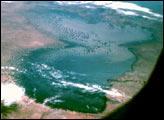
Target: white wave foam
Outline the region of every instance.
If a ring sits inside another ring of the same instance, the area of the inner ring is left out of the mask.
[[[8,84],[1,84],[1,102],[3,100],[5,105],[8,106],[17,101],[22,99],[23,94],[24,96],[25,89],[17,86],[18,85],[15,85],[10,83]]]

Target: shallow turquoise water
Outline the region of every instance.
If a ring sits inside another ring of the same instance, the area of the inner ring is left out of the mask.
[[[106,80],[121,76],[125,72],[132,70],[132,64],[136,61],[136,56],[121,44],[139,43],[146,42],[153,39],[152,29],[142,25],[150,20],[148,20],[139,16],[128,16],[117,13],[115,10],[107,8],[98,7],[95,9],[89,9],[76,5],[72,5],[63,7],[63,5],[53,4],[50,2],[41,2],[35,3],[28,2],[25,4],[34,4],[35,7],[18,12],[26,18],[26,23],[33,26],[42,33],[52,38],[60,38],[58,40],[67,44],[64,48],[55,48],[55,46],[48,47],[31,50],[29,54],[25,56],[20,56],[16,60],[18,70],[15,72],[14,76],[17,83],[26,89],[26,94],[40,103],[48,105],[54,108],[59,108],[88,113],[97,113],[102,112],[105,108],[107,99],[105,90],[110,89],[112,85]],[[153,23],[151,19],[149,24]]]
[[[55,108],[60,108],[73,110],[81,112],[87,112],[96,113],[104,110],[107,100],[106,95],[107,94],[100,89],[106,90],[109,89],[110,84],[107,79],[118,76],[122,75],[126,71],[131,71],[131,64],[135,61],[135,57],[133,57],[127,61],[123,61],[114,63],[110,62],[110,57],[106,54],[90,55],[86,55],[82,53],[86,50],[83,47],[79,52],[72,50],[73,48],[58,49],[58,50],[51,48],[43,48],[32,51],[28,56],[23,56],[19,59],[22,60],[19,69],[23,72],[17,72],[15,77],[20,81],[17,81],[20,85],[26,87],[26,94],[33,98],[35,98],[37,102],[44,103],[51,106]],[[75,48],[76,50],[81,48]]]

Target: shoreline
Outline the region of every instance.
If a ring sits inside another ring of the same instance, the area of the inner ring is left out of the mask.
[[[28,109],[31,109],[34,107],[32,106],[38,105],[40,109],[42,109],[46,107],[48,108],[47,111],[42,112],[44,113],[39,113],[41,114],[45,114],[45,113],[45,112],[49,112],[50,113],[46,113],[47,115],[43,115],[45,116],[45,118],[49,115],[50,118],[59,118],[63,117],[70,118],[72,117],[77,118],[100,118],[108,114],[115,109],[120,105],[123,104],[129,100],[131,99],[129,98],[119,98],[119,97],[116,99],[123,99],[123,101],[119,103],[114,104],[109,101],[107,101],[106,109],[101,113],[95,114],[85,113],[81,113],[73,111],[57,109],[53,109],[47,106],[37,103],[32,99],[28,98],[26,95],[24,96],[25,100],[19,101],[18,104],[22,106],[21,109],[22,109],[26,106],[28,106]],[[141,67],[141,65],[139,66],[137,65],[141,63],[139,62],[138,61],[143,58],[140,56],[139,56],[135,63],[133,64],[132,69],[133,67],[132,71],[124,73],[124,75],[116,79],[120,80],[119,82],[117,81],[118,82],[111,81],[112,85],[113,83],[114,88],[120,88],[119,90],[124,92],[126,95],[128,90],[124,90],[117,86],[118,85],[121,83],[121,85],[122,85],[126,77],[127,77],[131,74],[135,74],[135,71],[136,73],[138,67]],[[131,46],[132,50],[133,48],[135,53],[137,53],[137,51],[135,51],[136,50],[140,51],[139,55],[142,55],[147,54],[143,52],[142,53],[140,49],[144,47],[142,46],[147,46],[149,49],[152,48],[152,44],[154,46],[155,43],[158,45],[159,43],[154,42],[154,43],[145,43],[144,45],[136,46]],[[20,118],[18,116],[19,116],[21,116],[23,112],[19,112],[21,113],[13,113],[9,114],[9,118]],[[133,90],[133,96],[139,92],[144,85],[139,85],[139,87],[134,89],[130,88],[129,90]],[[129,84],[129,86],[133,86],[131,85],[136,84],[135,79],[133,80],[135,81],[128,81],[134,84]],[[64,116],[62,116],[53,114],[55,111],[58,112]],[[33,105],[32,104],[31,108],[30,108],[28,103],[30,102],[31,101]],[[29,118],[36,118],[32,115],[29,115]],[[141,77],[136,74],[136,76],[138,76],[137,80],[141,78]],[[144,77],[145,78],[149,77],[148,76],[148,75]],[[110,96],[108,96],[106,97],[110,99]],[[23,101],[26,101],[27,103],[23,103]],[[156,60],[155,58],[159,56],[157,56],[154,58],[156,62]],[[147,82],[148,82],[148,80],[144,80]],[[153,51],[157,51],[156,49]],[[1,76],[2,78],[2,74],[1,72]],[[133,75],[130,77],[134,77]],[[15,114],[19,115],[17,116],[16,116]],[[156,63],[154,62],[153,62],[154,64]],[[154,67],[154,65],[151,66]],[[37,114],[37,112],[34,113]],[[2,85],[2,80],[1,83]],[[143,65],[142,67],[144,67]],[[138,80],[137,82],[139,82]],[[127,83],[126,85],[128,85]],[[160,50],[160,47],[159,48]],[[129,94],[128,95],[129,97]],[[23,116],[22,117],[23,119]],[[79,117],[80,116],[82,117]]]
[[[115,79],[112,79],[110,82],[114,88],[118,89],[118,90],[123,92],[128,96],[134,97],[144,86],[144,84],[148,82],[148,76],[150,75],[157,60],[159,53],[163,47],[161,44],[161,40],[155,41],[156,40],[152,41],[137,45],[124,45],[136,56],[136,60],[132,65],[132,71],[125,72],[123,75]],[[122,104],[126,103],[129,99],[130,101],[130,97],[124,98],[119,97],[115,99],[122,101],[123,102],[114,103],[107,101],[105,110],[101,113],[94,114],[88,113],[81,113],[73,111],[68,110],[54,109],[51,108],[47,106],[37,103],[32,99],[28,98],[26,95],[24,96],[26,102],[25,101],[25,103],[22,102],[25,100],[20,101],[20,104],[18,101],[18,104],[25,107],[26,106],[28,106],[28,110],[33,108],[33,106],[38,105],[40,109],[42,109],[46,107],[52,112],[48,113],[52,115],[48,117],[52,118],[59,118],[62,116],[53,114],[54,111],[59,112],[59,113],[65,115],[61,117],[64,117],[71,118],[73,114],[74,119],[75,118],[101,118],[112,111],[114,111],[119,106]],[[10,118],[14,117],[15,118],[19,118],[19,115],[25,114],[21,112],[22,110],[20,112],[20,113],[13,113],[9,114]],[[148,70],[147,74],[143,74],[143,75],[136,71],[147,68],[146,70]],[[149,52],[153,53],[151,52],[157,53],[156,56],[149,54],[146,56],[150,59],[144,59],[144,55],[145,57],[147,53],[151,53]],[[7,73],[4,76],[1,70],[1,85],[5,78],[6,80],[5,76]],[[25,104],[30,102],[31,100],[33,105],[30,107],[29,108],[29,104]],[[149,61],[149,64],[146,65],[146,68],[143,64]],[[137,87],[135,88],[133,88],[134,84],[136,85],[137,83]],[[109,99],[111,99],[111,97],[109,96],[105,96]],[[30,118],[34,116],[32,115],[27,116]],[[157,49],[153,49],[154,47],[155,45]],[[44,112],[42,113],[39,114],[45,114],[45,110]],[[8,77],[8,79],[12,79],[11,77]],[[139,79],[144,79],[144,81],[143,81]],[[120,86],[124,86],[125,87],[120,87]],[[125,88],[129,88],[130,89],[125,89]],[[129,92],[129,91],[133,91],[134,92]],[[153,61],[150,60],[154,59],[153,60]],[[11,83],[12,80],[10,80]],[[23,108],[24,107],[20,108],[23,109]],[[37,114],[37,113],[38,112],[34,113]],[[44,115],[45,117],[47,116],[45,115]],[[152,64],[153,62],[153,66]]]
[[[18,111],[10,113],[7,117],[8,119],[19,118],[29,118],[27,119],[34,118],[32,119],[41,118],[55,118],[53,119],[61,118],[65,119],[66,118],[80,119],[81,118],[85,119],[86,118],[90,119],[93,118],[97,119],[105,116],[116,109],[117,109],[117,107],[127,102],[132,97],[136,95],[144,86],[148,81],[148,78],[151,73],[159,55],[159,51],[164,47],[160,45],[161,41],[156,41],[152,42],[152,41],[137,45],[127,45],[128,50],[134,54],[136,54],[136,60],[132,65],[132,70],[124,73],[123,75],[110,81],[112,83],[112,87],[117,89],[120,91],[124,92],[127,97],[118,97],[117,96],[116,101],[121,101],[115,103],[111,101],[110,100],[106,102],[106,106],[105,110],[101,113],[96,114],[86,113],[81,113],[73,111],[67,110],[57,109],[53,109],[49,107],[42,104],[36,103],[32,98],[31,100],[28,96],[24,95],[22,101],[17,101],[17,102],[19,106]],[[26,30],[21,31],[16,29],[14,34],[14,38],[18,38],[16,37],[21,34],[20,38],[24,38],[22,43],[22,39],[18,39],[18,45],[14,47],[14,51],[10,51],[7,51],[12,55],[7,58],[7,59],[3,56],[1,55],[3,62],[8,60],[12,58],[15,51],[21,49],[21,48],[32,49],[36,49],[32,47],[44,47],[47,43],[44,42],[44,39],[48,41],[49,44],[63,44],[62,42],[57,40],[53,40],[49,37],[41,33],[33,27],[29,25],[28,25],[24,22],[24,18],[17,15],[17,14],[15,15],[22,19],[16,19],[15,22],[20,24],[21,25],[25,25],[24,27]],[[9,43],[9,47],[12,46],[12,42],[15,44],[12,37],[7,37],[4,35],[11,34],[13,28],[8,31],[6,30],[6,26],[10,25],[9,24],[3,21],[2,20],[2,24],[4,22],[4,26],[1,26],[2,33],[5,37],[6,38],[1,41],[1,43],[7,43],[11,41],[11,46]],[[7,78],[7,81],[12,83],[15,84],[10,76],[6,72],[5,74],[1,72],[1,86],[5,81]],[[32,36],[30,41],[26,42],[26,36],[28,39],[28,36]],[[116,100],[109,97],[111,96],[105,96],[109,99]],[[156,35],[160,34],[161,37],[163,33],[159,33]],[[6,48],[5,47],[4,52],[5,53],[6,53]],[[35,34],[31,32],[31,31],[35,31]],[[23,33],[25,33],[25,34],[23,37]],[[8,40],[7,42],[4,40]],[[30,43],[28,46],[28,42]],[[36,36],[34,35],[39,34]],[[150,54],[155,53],[152,55]],[[2,60],[1,63],[2,65]],[[141,72],[139,71],[142,70]]]
[[[139,45],[134,45],[128,46],[132,51],[135,55],[136,57],[136,61],[132,66],[132,71],[130,72],[125,72],[123,76],[119,77],[120,78],[113,79],[114,86],[117,86],[114,84],[120,84],[116,82],[122,82],[120,83],[126,82],[126,83],[130,82],[134,82],[135,86],[136,84],[137,83],[141,85],[137,86],[140,88],[136,88],[136,92],[133,93],[135,93],[141,89],[148,81],[148,79],[153,70],[154,67],[157,61],[158,55],[159,57],[161,50],[162,52],[163,47],[160,43],[162,42],[153,41],[155,42],[150,42]],[[157,46],[158,49],[153,49],[154,46]],[[134,94],[130,94],[130,96],[134,96]],[[141,69],[142,71],[142,72],[140,71]]]

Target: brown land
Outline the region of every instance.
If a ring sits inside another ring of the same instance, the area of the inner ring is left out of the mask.
[[[16,51],[23,49],[34,49],[46,46],[50,44],[57,44],[60,48],[63,44],[55,38],[53,39],[41,33],[35,28],[31,26],[27,25],[25,19],[17,14],[14,13],[14,10],[16,10],[20,7],[10,9],[7,7],[2,6],[1,8],[2,10],[1,18],[2,16],[1,27],[1,65],[7,65],[7,61],[11,59],[14,55]],[[125,73],[122,77],[112,80],[113,87],[118,89],[124,92],[127,96],[132,96],[140,90],[146,82],[156,62],[158,56],[164,44],[159,41],[163,41],[163,38],[160,37],[161,40],[155,42],[151,42],[140,45],[132,45],[127,47],[133,48],[133,52],[138,56],[136,62],[133,66],[133,71]],[[23,119],[29,118],[38,119],[49,118],[53,119],[62,118],[62,119],[71,118],[76,119],[81,118],[85,119],[86,118],[90,119],[95,118],[100,118],[105,115],[124,102],[130,98],[128,97],[119,97],[114,99],[122,102],[115,103],[107,102],[107,106],[104,112],[99,114],[87,114],[57,109],[51,109],[50,107],[39,104],[34,101],[26,96],[25,95],[21,101],[17,101],[18,106],[19,106],[17,111],[14,111],[6,116],[5,118],[12,119],[16,118]],[[9,73],[1,72],[1,84],[7,82],[11,82],[14,84],[12,77],[7,74]],[[162,31],[158,36],[163,36]],[[110,95],[106,97],[111,98]],[[31,5],[27,7],[32,7]],[[15,27],[15,25],[19,27]]]

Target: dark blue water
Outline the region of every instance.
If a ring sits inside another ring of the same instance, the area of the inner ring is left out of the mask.
[[[26,94],[32,98],[36,99],[36,102],[43,103],[52,107],[56,108],[60,108],[72,110],[82,112],[97,113],[103,111],[106,105],[107,98],[106,97],[106,93],[102,91],[97,88],[98,87],[104,90],[109,89],[110,84],[107,79],[118,76],[123,74],[124,71],[131,71],[131,64],[135,61],[135,57],[128,60],[129,61],[125,61],[114,63],[110,62],[110,58],[107,54],[95,55],[87,55],[83,54],[85,49],[80,51],[77,53],[71,48],[59,49],[59,50],[51,48],[43,48],[32,51],[28,56],[23,56],[18,59],[24,61],[19,61],[20,65],[19,69],[23,72],[17,72],[14,77],[18,80],[17,83],[26,88]],[[74,49],[80,49],[79,47]]]
[[[121,76],[125,72],[132,70],[132,65],[136,59],[135,55],[122,45],[137,42],[142,43],[152,39],[152,31],[145,27],[143,27],[140,21],[146,22],[144,18],[133,16],[124,16],[117,13],[114,10],[102,8],[92,9],[88,9],[76,6],[69,6],[65,7],[56,4],[54,5],[50,2],[42,4],[40,1],[35,7],[18,12],[25,17],[27,24],[34,26],[37,30],[53,39],[54,38],[59,38],[57,39],[67,45],[63,48],[55,48],[55,46],[40,48],[32,50],[26,55],[19,56],[16,60],[19,71],[16,71],[14,76],[17,83],[26,89],[26,93],[29,97],[33,98],[38,102],[52,107],[53,108],[58,108],[87,113],[97,113],[102,112],[105,108],[107,99],[105,90],[111,89],[111,84],[106,80]],[[50,6],[48,7],[43,5],[45,4]],[[25,4],[33,4],[28,2]]]

